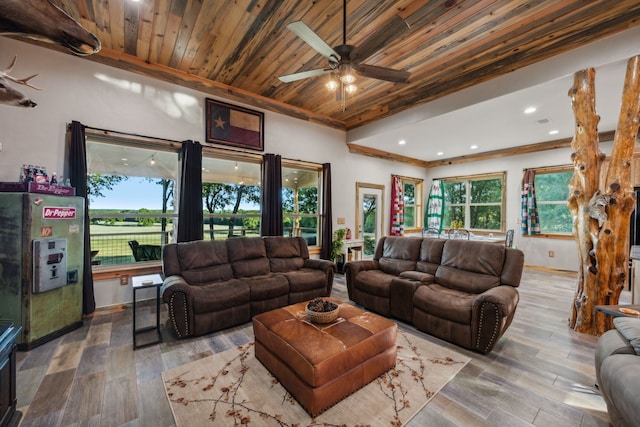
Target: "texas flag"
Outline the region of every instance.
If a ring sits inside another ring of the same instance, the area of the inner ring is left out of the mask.
[[[214,139],[231,142],[251,148],[257,149],[261,148],[261,125],[259,115],[244,112],[223,104],[213,103],[208,103],[208,112],[210,131],[209,136]]]

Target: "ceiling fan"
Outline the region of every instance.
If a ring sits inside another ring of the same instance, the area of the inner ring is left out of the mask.
[[[343,82],[348,83],[344,80],[356,79],[352,72],[353,70],[360,76],[398,83],[406,83],[410,76],[409,72],[405,70],[399,70],[360,63],[360,59],[366,59],[389,42],[409,30],[409,26],[400,16],[396,15],[359,46],[348,45],[346,41],[346,0],[343,1],[343,44],[332,48],[310,28],[302,21],[292,22],[286,26],[290,30],[329,61],[329,67],[280,76],[279,80],[285,83],[292,82],[333,72],[337,73]]]

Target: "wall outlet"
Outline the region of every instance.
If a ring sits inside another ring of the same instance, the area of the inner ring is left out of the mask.
[[[129,281],[129,276],[127,275],[122,275],[124,276],[120,276],[120,284],[121,286],[125,286],[128,285]]]
[[[337,220],[337,224],[343,225],[344,223],[345,225],[345,218],[343,217],[338,217]]]
[[[554,257],[555,255],[554,251],[548,251],[548,256],[550,257]]]

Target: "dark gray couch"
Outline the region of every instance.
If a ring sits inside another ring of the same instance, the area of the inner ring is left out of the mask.
[[[162,299],[168,305],[169,321],[176,336],[180,338],[200,335],[250,321],[254,315],[280,307],[323,296],[330,296],[336,267],[334,263],[326,260],[310,259],[305,239],[298,237],[245,237],[223,240],[186,242],[166,245],[163,251],[163,269],[165,277],[162,289]]]
[[[595,365],[598,384],[602,395],[606,403],[611,425],[618,427],[631,427],[640,425],[640,319],[621,317],[614,319],[615,329],[609,330],[598,339],[595,355]]]
[[[383,237],[378,242],[373,260],[356,261],[348,263],[345,267],[347,286],[350,299],[362,306],[385,316],[393,317],[415,325],[418,329],[466,348],[483,353],[489,353],[512,321],[520,296],[515,288],[519,286],[525,258],[520,250],[508,248],[501,244],[464,240],[409,237]]]

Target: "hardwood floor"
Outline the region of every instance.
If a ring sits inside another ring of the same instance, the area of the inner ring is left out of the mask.
[[[433,341],[452,348],[472,358],[471,362],[426,405],[408,425],[413,426],[608,426],[608,417],[605,405],[595,386],[594,349],[597,338],[575,332],[566,326],[575,285],[575,275],[536,271],[526,269],[520,288],[520,301],[513,323],[489,355],[480,355],[430,337]],[[173,426],[173,419],[160,376],[162,371],[245,343],[252,339],[250,323],[202,337],[180,341],[175,340],[165,328],[166,309],[161,310],[164,343],[132,351],[132,314],[129,306],[96,312],[80,329],[30,351],[18,353],[17,391],[18,405],[23,414],[21,426]],[[139,307],[139,326],[153,322],[155,305],[147,303]],[[334,288],[334,297],[346,298],[344,276],[338,276]],[[628,293],[623,293],[622,302],[629,299]]]

